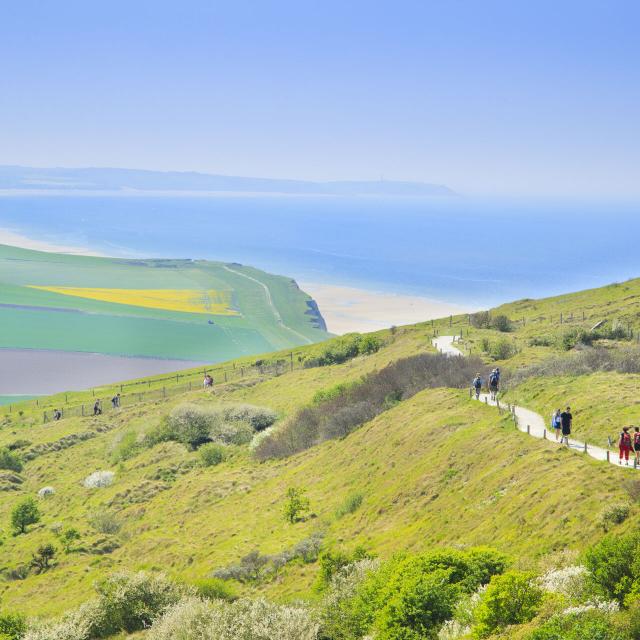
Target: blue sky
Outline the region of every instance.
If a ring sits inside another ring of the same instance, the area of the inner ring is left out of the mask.
[[[0,164],[51,166],[115,166],[308,179],[402,179],[443,183],[466,194],[638,198],[640,194],[640,38],[640,3],[634,1],[510,0],[334,1],[248,2],[112,0],[47,2],[22,0],[4,4],[0,24]]]

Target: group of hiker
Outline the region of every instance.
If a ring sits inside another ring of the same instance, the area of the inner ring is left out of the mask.
[[[640,466],[640,427],[624,426],[618,437],[619,462],[621,466],[624,460],[628,467],[631,453],[635,456],[634,466]],[[557,409],[553,412],[551,419],[551,427],[555,434],[555,441],[568,446],[573,424],[573,418],[570,406],[567,406],[565,410]],[[488,378],[487,385],[492,401],[496,400],[500,384],[500,368],[494,368]],[[479,400],[484,382],[481,375],[477,374],[473,380],[472,384],[476,400]]]

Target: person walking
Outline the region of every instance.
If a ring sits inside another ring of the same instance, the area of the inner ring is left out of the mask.
[[[480,395],[482,386],[482,379],[480,375],[481,374],[477,374],[472,383],[472,385],[475,391],[475,394],[476,400],[479,400]]]
[[[552,415],[551,422],[551,426],[555,434],[555,438],[556,442],[560,441],[562,424],[561,417],[561,413],[562,413],[560,409],[556,409]]]
[[[627,467],[629,464],[629,452],[631,451],[632,441],[631,435],[629,432],[629,427],[625,426],[620,434],[618,443],[619,447],[619,464],[621,465],[624,456]]]
[[[119,392],[111,399],[112,407],[114,410],[120,407],[120,401],[121,397]]]
[[[633,442],[633,446],[635,454],[635,460],[636,466],[640,466],[640,427],[634,427]]]
[[[499,381],[500,375],[498,370],[494,369],[491,373],[489,377],[489,385],[491,400],[496,401],[497,395],[499,388]]]
[[[560,417],[561,421],[562,436],[560,441],[561,445],[564,441],[568,447],[569,445],[569,436],[571,435],[572,423],[572,415],[571,410],[569,406],[567,406],[565,411],[561,413]]]
[[[59,409],[55,409],[53,415],[55,421],[58,421],[62,418],[62,414],[60,410]]]
[[[101,401],[99,399],[95,401],[93,411],[93,415],[96,416],[101,415],[102,413]]]

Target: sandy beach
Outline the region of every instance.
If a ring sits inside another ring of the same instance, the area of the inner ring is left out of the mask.
[[[373,291],[350,287],[307,282],[300,282],[300,287],[315,299],[326,322],[329,331],[336,334],[342,334],[350,332],[366,332],[387,328],[393,325],[399,326],[465,312],[470,310],[456,305],[427,298]]]
[[[33,239],[6,228],[0,228],[0,244],[8,245],[21,248],[49,252],[54,252],[70,254],[99,256],[99,254],[87,248],[83,247],[52,243]]]

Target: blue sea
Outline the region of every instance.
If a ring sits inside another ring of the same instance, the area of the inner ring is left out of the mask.
[[[179,196],[13,195],[0,197],[0,226],[33,238],[66,245],[73,244],[113,256],[140,257],[201,258],[240,262],[310,282],[347,285],[380,291],[418,295],[479,308],[519,298],[544,296],[602,285],[640,275],[640,208],[637,204],[554,201],[383,198],[262,196]]]

